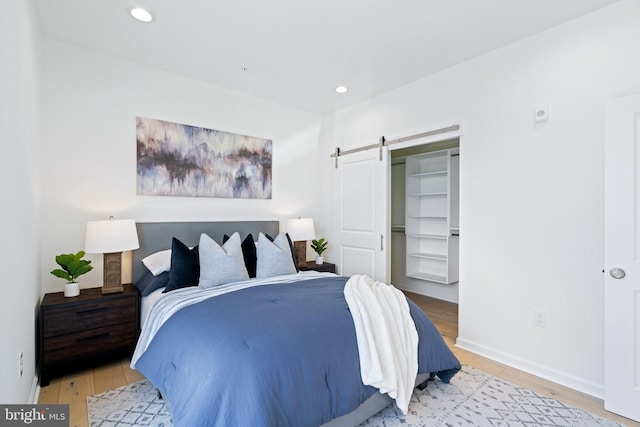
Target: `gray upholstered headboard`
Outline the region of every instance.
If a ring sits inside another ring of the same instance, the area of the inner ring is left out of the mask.
[[[279,221],[246,221],[242,222],[178,222],[156,223],[136,223],[139,238],[140,248],[133,252],[133,284],[144,276],[146,269],[141,261],[146,256],[161,250],[170,249],[172,238],[175,237],[188,246],[194,246],[198,244],[201,233],[206,233],[217,242],[221,242],[224,234],[230,235],[234,232],[238,232],[243,240],[250,232],[257,241],[259,231],[274,236],[279,233]]]

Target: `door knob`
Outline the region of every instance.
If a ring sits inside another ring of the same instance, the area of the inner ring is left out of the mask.
[[[613,268],[610,270],[610,274],[613,278],[617,279],[621,279],[624,278],[626,274],[624,270],[620,268]]]

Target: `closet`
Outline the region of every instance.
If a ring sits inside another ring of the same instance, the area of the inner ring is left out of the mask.
[[[426,144],[391,151],[391,192],[390,196],[391,208],[391,282],[399,288],[453,302],[458,301],[459,254],[459,139],[455,139]]]
[[[450,284],[458,281],[459,228],[458,223],[458,149],[450,149],[406,157],[405,163],[405,196],[406,272],[407,277],[445,284]]]
[[[332,154],[334,201],[333,199],[334,246],[339,262],[338,270],[342,275],[367,274],[375,280],[384,281],[404,290],[451,302],[458,303],[459,193],[459,150],[462,131],[460,125],[452,124],[445,127],[431,129],[425,132],[394,139],[379,138],[378,143],[344,149],[337,146]]]

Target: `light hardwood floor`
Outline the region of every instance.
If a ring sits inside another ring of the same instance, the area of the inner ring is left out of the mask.
[[[490,360],[458,348],[454,346],[458,331],[458,318],[457,305],[427,297],[408,293],[409,297],[428,314],[441,333],[446,342],[463,364],[472,366],[483,371],[511,382],[528,388],[558,400],[631,427],[640,427],[638,423],[605,411],[601,400]],[[39,403],[59,403],[70,404],[70,427],[88,427],[86,400],[88,396],[144,379],[141,374],[129,368],[129,360],[118,360],[110,364],[52,380],[49,386],[41,388]]]

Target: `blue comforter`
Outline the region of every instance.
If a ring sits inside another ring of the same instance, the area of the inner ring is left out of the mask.
[[[135,367],[150,380],[170,403],[176,427],[227,426],[317,426],[354,410],[377,390],[362,384],[354,325],[343,294],[346,277],[326,277],[294,283],[277,284],[248,288],[211,298],[180,310],[164,323]],[[434,325],[416,305],[409,301],[410,310],[419,335],[419,373],[434,373],[446,382],[460,369],[460,364],[444,342]]]

